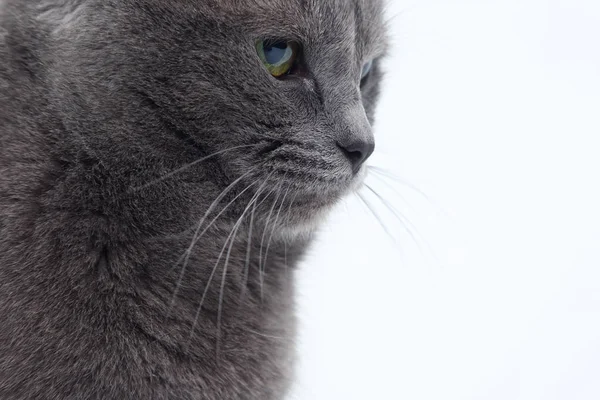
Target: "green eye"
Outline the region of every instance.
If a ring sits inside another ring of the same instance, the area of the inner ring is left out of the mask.
[[[256,49],[261,60],[268,71],[275,77],[280,77],[290,72],[295,63],[298,56],[299,49],[299,45],[292,41],[263,41],[261,40],[256,42]]]

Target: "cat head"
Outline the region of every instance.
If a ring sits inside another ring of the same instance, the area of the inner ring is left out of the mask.
[[[39,17],[49,23],[57,51],[53,54],[51,80],[56,103],[69,131],[78,131],[92,151],[108,165],[113,160],[144,158],[151,154],[154,161],[176,168],[191,160],[182,156],[192,145],[198,159],[214,154],[202,164],[206,173],[202,179],[222,191],[235,182],[234,194],[247,188],[247,195],[285,193],[300,220],[330,206],[360,183],[364,174],[364,162],[374,150],[372,122],[381,79],[381,59],[386,49],[382,2],[378,0],[104,0],[71,1],[64,0],[61,9],[40,9]]]

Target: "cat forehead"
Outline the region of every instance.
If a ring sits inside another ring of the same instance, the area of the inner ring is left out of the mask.
[[[243,11],[248,13],[259,12],[267,12],[271,10],[275,12],[285,12],[289,17],[324,12],[319,17],[330,18],[334,18],[338,16],[344,17],[350,14],[367,13],[377,14],[383,10],[383,0],[199,0],[193,0],[195,7],[207,7],[214,10],[219,9],[234,13],[238,11]]]
[[[193,12],[199,12],[206,17],[232,24],[242,24],[263,35],[277,37],[284,35],[310,40],[353,40],[360,47],[370,48],[367,52],[375,56],[386,52],[387,34],[384,21],[384,0],[185,0]]]

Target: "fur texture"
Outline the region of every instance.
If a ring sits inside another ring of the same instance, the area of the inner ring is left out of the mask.
[[[379,0],[0,0],[0,398],[5,400],[66,399],[256,399],[283,399],[293,374],[293,268],[303,254],[322,215],[343,195],[361,183],[362,172],[356,174],[337,144],[358,139],[372,141],[371,127],[385,43]],[[282,80],[274,79],[260,63],[254,44],[257,39],[294,39],[302,45],[306,76]],[[361,82],[361,65],[375,58],[374,70]]]

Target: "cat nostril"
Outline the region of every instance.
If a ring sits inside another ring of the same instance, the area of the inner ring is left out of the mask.
[[[375,146],[373,142],[369,142],[360,140],[359,141],[355,141],[348,144],[343,144],[337,143],[338,147],[342,150],[345,155],[350,161],[352,164],[354,173],[357,173],[364,162],[370,157],[374,150]]]

